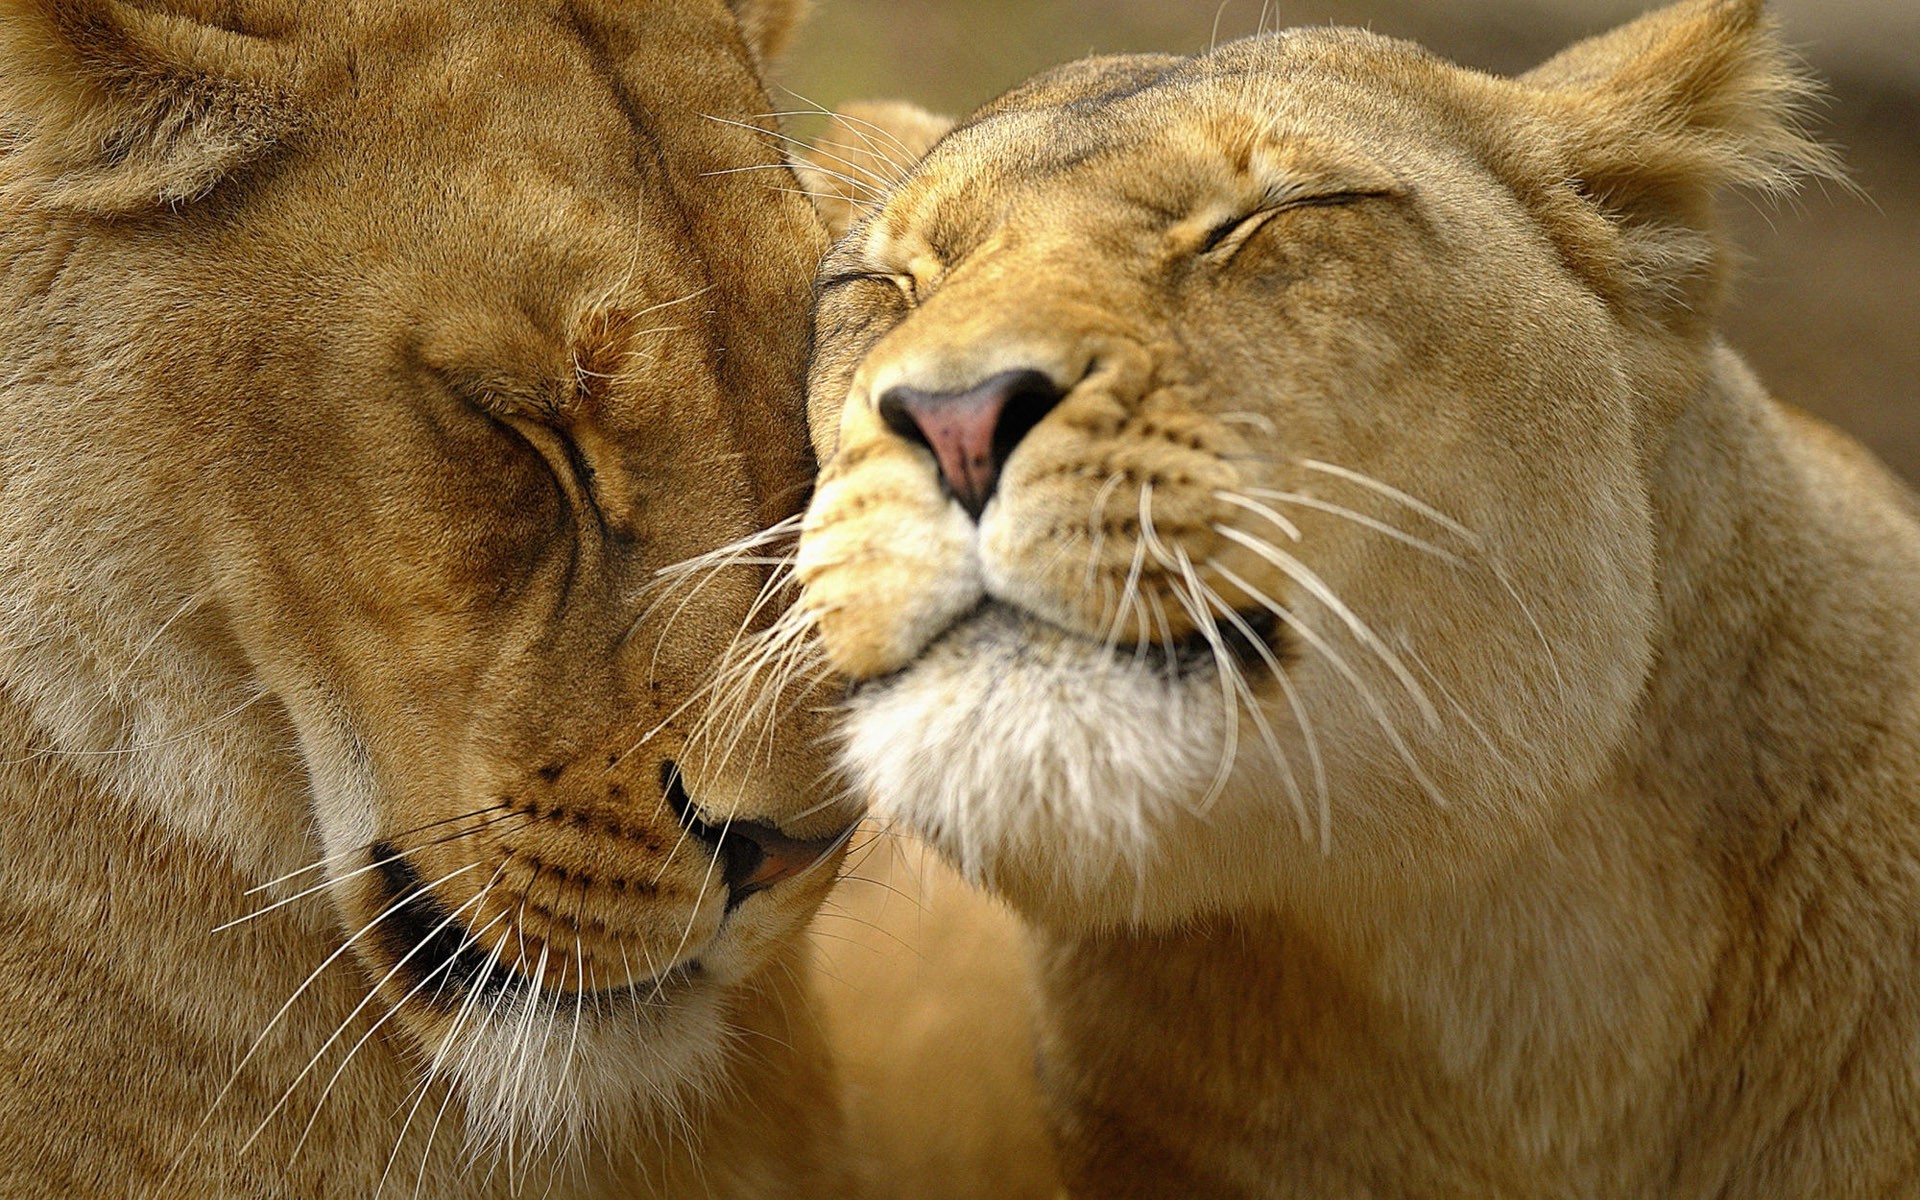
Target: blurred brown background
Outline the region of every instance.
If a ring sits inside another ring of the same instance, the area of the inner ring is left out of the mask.
[[[1735,201],[1733,215],[1748,258],[1726,329],[1777,395],[1852,430],[1911,480],[1920,481],[1920,0],[1773,0],[1788,36],[1831,86],[1831,102],[1819,116],[1818,132],[1840,147],[1865,197],[1838,188],[1812,189],[1781,205]],[[852,99],[900,97],[959,115],[1043,67],[1088,53],[1139,50],[1196,51],[1221,38],[1253,32],[1263,19],[1259,0],[1004,0],[819,0],[814,20],[779,76],[796,97],[830,107]],[[1463,64],[1506,72],[1523,70],[1563,45],[1656,5],[1627,0],[1266,0],[1266,28],[1332,22],[1415,39]]]

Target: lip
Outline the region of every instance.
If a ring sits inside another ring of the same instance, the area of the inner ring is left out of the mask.
[[[680,767],[670,761],[662,766],[661,777],[665,801],[685,830],[714,850],[722,868],[722,879],[727,889],[726,914],[735,911],[745,900],[785,880],[806,874],[819,866],[852,836],[858,821],[826,837],[812,840],[793,839],[766,823],[729,819],[716,825],[704,818],[688,793]]]
[[[1271,611],[1262,609],[1235,613],[1232,618],[1215,617],[1213,630],[1196,629],[1170,644],[1158,641],[1140,643],[1130,647],[1115,647],[1114,653],[1127,657],[1138,655],[1158,670],[1180,677],[1188,677],[1216,667],[1218,656],[1223,653],[1241,669],[1263,665],[1269,657],[1284,662],[1286,647],[1279,620]]]
[[[1097,639],[1060,625],[1011,602],[988,597],[932,638],[914,660],[891,673],[851,682],[846,695],[849,700],[910,673],[937,648],[960,637],[983,621],[998,619],[1021,626],[1044,630],[1058,637],[1107,652],[1114,660],[1135,665],[1181,682],[1217,668],[1218,651],[1222,650],[1240,670],[1265,669],[1269,658],[1285,666],[1292,658],[1291,640],[1276,614],[1264,609],[1235,613],[1233,618],[1215,617],[1215,635],[1199,628],[1169,643],[1157,640],[1128,644]],[[1216,652],[1214,636],[1221,642]]]
[[[513,964],[483,949],[468,926],[434,896],[414,867],[392,847],[382,842],[372,847],[385,906],[393,909],[380,925],[380,942],[385,953],[411,977],[420,1000],[432,1007],[451,1011],[477,990],[481,999],[489,999],[511,988],[535,990],[536,982]],[[604,999],[638,995],[652,999],[699,976],[702,968],[697,960],[687,960],[649,978],[634,980],[620,986],[577,993],[583,999]]]

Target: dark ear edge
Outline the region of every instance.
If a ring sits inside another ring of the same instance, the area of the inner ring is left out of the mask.
[[[211,191],[221,180],[267,156],[298,124],[299,69],[291,50],[275,42],[116,0],[2,0],[0,18],[0,192],[38,206],[106,214],[188,204]]]
[[[789,48],[796,33],[811,11],[813,0],[727,0],[739,21],[745,39],[763,64],[776,62]]]
[[[846,104],[832,114],[827,128],[815,139],[795,168],[831,235],[836,239],[871,211],[877,208],[906,178],[916,164],[955,126],[955,121],[902,101],[871,101]]]

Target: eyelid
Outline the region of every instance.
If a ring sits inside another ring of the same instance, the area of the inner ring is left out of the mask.
[[[885,278],[882,274],[862,269],[848,269],[820,276],[816,284],[817,290],[824,291],[866,280]]]
[[[1298,193],[1271,198],[1252,209],[1221,222],[1209,231],[1198,253],[1204,255],[1216,253],[1228,242],[1236,242],[1228,251],[1234,251],[1264,223],[1281,212],[1299,208],[1336,206],[1391,195],[1387,190],[1353,188],[1312,193]]]
[[[535,387],[504,372],[436,367],[431,369],[449,394],[467,406],[495,419],[521,419],[530,418],[549,421],[558,413],[564,402],[556,393],[557,389]]]
[[[815,286],[822,292],[854,283],[866,281],[888,283],[900,290],[910,303],[917,303],[919,289],[917,280],[905,272],[891,272],[876,270],[847,270],[822,277]]]

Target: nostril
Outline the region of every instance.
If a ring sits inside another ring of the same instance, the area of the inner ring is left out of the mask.
[[[944,485],[977,521],[996,490],[999,476],[1015,449],[1064,398],[1067,392],[1043,371],[1024,369],[999,373],[976,386],[961,392],[928,392],[903,386],[890,389],[879,398],[877,411],[883,422],[901,438],[926,446],[933,452]]]
[[[684,828],[704,842],[712,843],[718,841],[718,831],[711,828],[700,817],[686,788],[678,764],[672,760],[663,760],[660,766],[659,777],[664,800]]]
[[[998,378],[1007,392],[993,436],[993,449],[996,460],[1003,465],[1013,451],[1064,398],[1065,393],[1048,376],[1036,371],[1022,371]]]
[[[662,762],[660,776],[664,799],[684,828],[709,849],[719,862],[728,893],[726,908],[729,912],[750,895],[803,872],[825,858],[843,841],[846,835],[815,841],[801,841],[787,837],[772,827],[757,822],[729,821],[716,825],[702,818],[687,789],[677,764],[670,760]]]
[[[878,405],[878,414],[890,430],[907,441],[933,448],[914,415],[909,400],[920,395],[911,389],[897,387],[886,392],[881,398]]]

